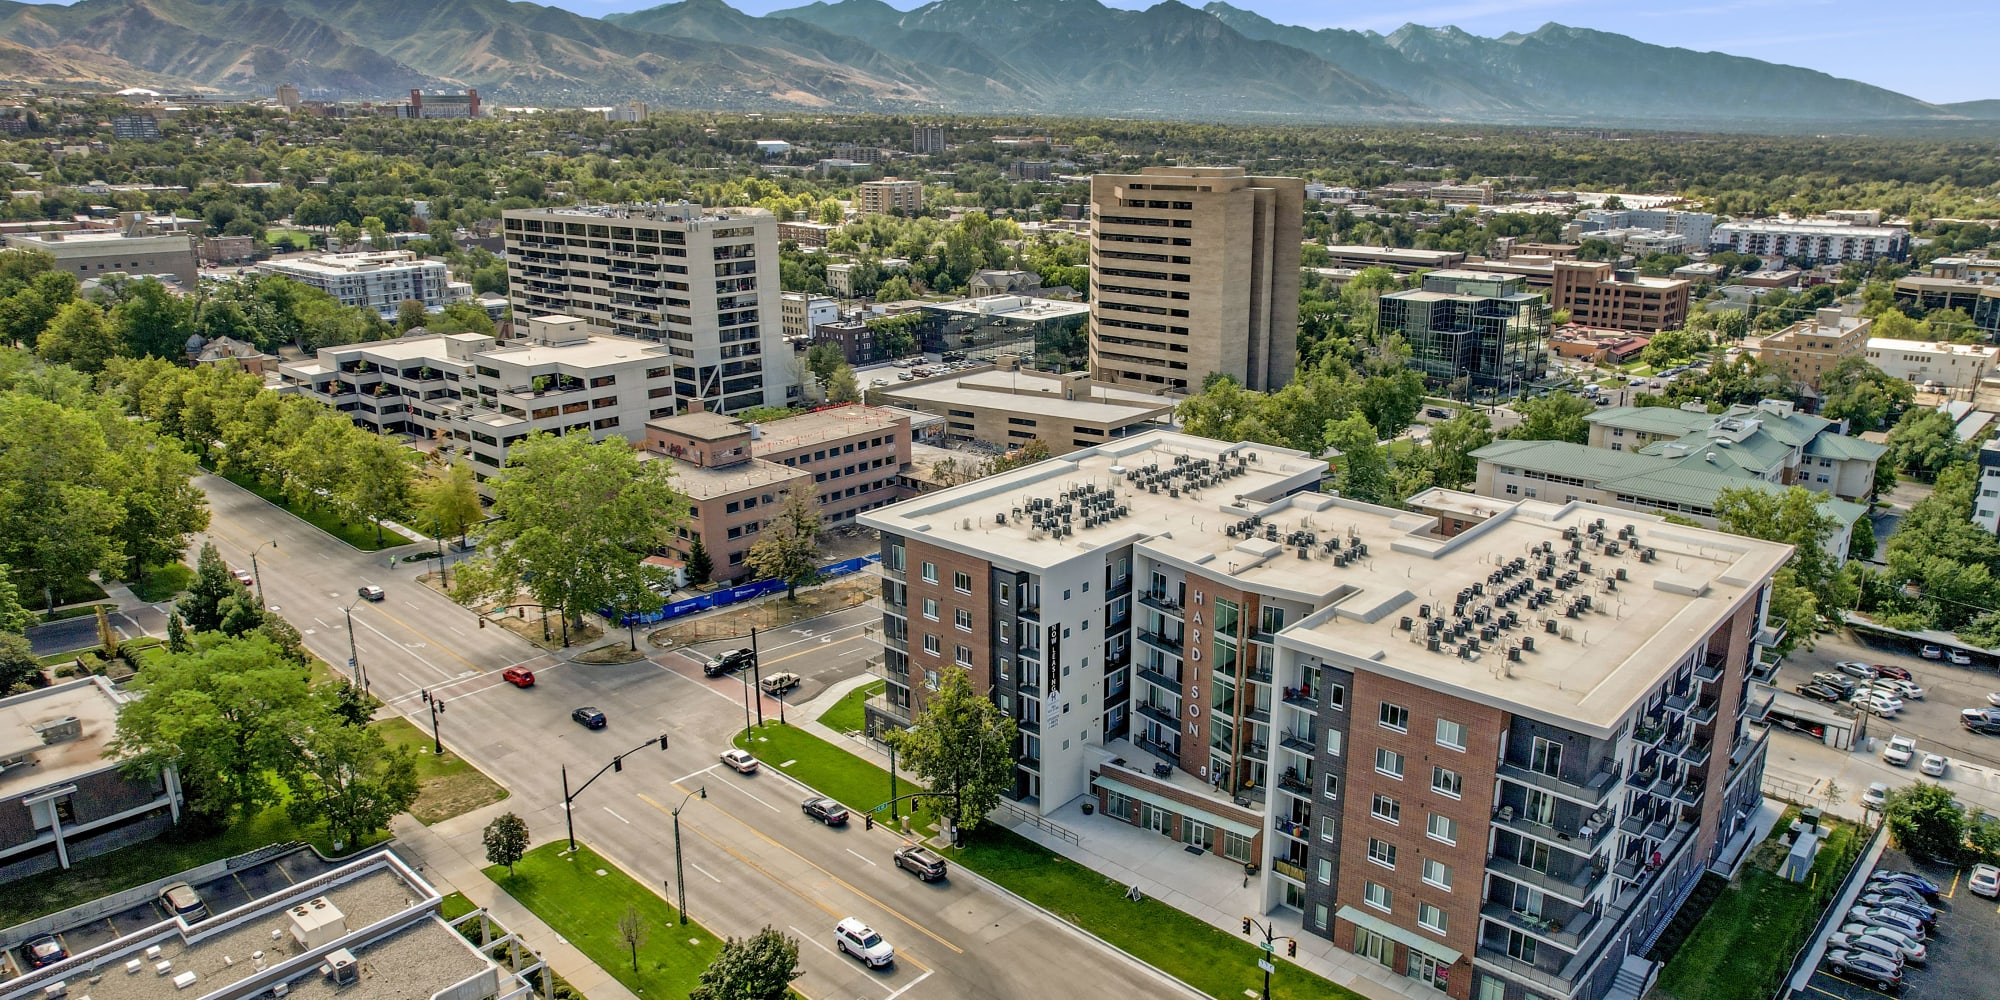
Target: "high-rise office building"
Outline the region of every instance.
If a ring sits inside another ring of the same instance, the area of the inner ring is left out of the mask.
[[[918,155],[931,155],[942,154],[946,148],[946,131],[944,125],[919,123],[912,126],[912,152]]]
[[[1516,395],[1541,376],[1548,363],[1549,306],[1541,295],[1528,292],[1522,276],[1469,270],[1450,269],[1425,273],[1420,287],[1383,295],[1378,304],[1378,329],[1402,335],[1412,349],[1411,363],[1434,385],[1447,385],[1462,377],[1468,392],[1504,397]]]
[[[1238,167],[1193,168],[1150,167],[1135,175],[1099,174],[1091,179],[1091,368],[1098,380],[1132,387],[1177,392],[1195,392],[1210,373],[1228,374],[1253,390],[1275,389],[1289,382],[1296,367],[1297,302],[1305,182],[1297,178],[1248,176]]]
[[[599,331],[667,344],[674,362],[673,394],[683,403],[697,397],[713,412],[734,412],[753,407],[789,405],[797,391],[780,322],[776,220],[761,209],[708,209],[686,202],[512,210],[503,213],[510,300],[518,317],[551,313],[581,317]]]

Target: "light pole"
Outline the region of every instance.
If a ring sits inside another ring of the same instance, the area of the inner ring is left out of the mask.
[[[260,610],[267,610],[261,584],[261,577],[257,559],[257,555],[264,546],[277,547],[279,543],[275,540],[270,540],[261,544],[252,550],[250,558],[252,562],[253,574],[253,581],[256,585],[258,605]]]
[[[706,800],[705,784],[686,794],[681,803],[672,810],[675,851],[677,896],[678,902],[679,922],[684,926],[687,922],[685,896],[685,886],[679,818],[681,812],[692,798],[697,795]]]
[[[343,609],[350,646],[350,657],[348,663],[353,680],[366,693],[369,687],[364,670],[359,663],[352,614],[352,609],[364,599],[358,598]]]
[[[663,751],[669,748],[669,736],[664,733],[657,737],[649,739],[622,754],[616,756],[581,786],[572,792],[567,781],[566,765],[562,767],[562,776],[564,792],[564,809],[569,847],[572,854],[576,849],[573,821],[572,801],[607,771],[622,771],[623,758],[649,746],[657,745]]]
[[[441,538],[441,521],[435,513],[433,517],[434,525],[434,538],[439,564],[440,587],[449,592],[448,573]]]
[[[423,701],[429,706],[433,729],[435,754],[442,756],[441,738],[439,734],[439,716],[445,712],[445,700],[441,697],[435,697],[426,689],[422,694]]]
[[[1271,976],[1275,968],[1273,960],[1275,956],[1274,941],[1283,940],[1288,942],[1287,957],[1296,958],[1298,941],[1294,937],[1275,934],[1275,924],[1260,922],[1246,916],[1242,918],[1243,934],[1250,935],[1254,929],[1263,933],[1264,939],[1260,946],[1268,958],[1259,960],[1259,966],[1263,973],[1262,1000],[1271,1000],[1270,986]]]
[[[738,671],[744,686],[745,735],[746,742],[751,732],[751,695],[750,690],[751,674],[755,672],[757,659],[756,646],[756,627],[752,626],[750,631],[751,645],[753,656],[752,663],[749,671]],[[761,717],[761,703],[758,711]]]

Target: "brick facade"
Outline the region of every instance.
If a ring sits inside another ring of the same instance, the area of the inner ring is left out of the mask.
[[[973,690],[986,692],[994,683],[991,649],[986,639],[992,598],[988,562],[910,538],[906,540],[910,674],[913,715],[922,711],[930,693],[927,671],[940,673],[957,663],[957,646],[967,647],[970,665],[965,667]],[[958,628],[955,617],[960,610],[971,615],[969,631]],[[933,620],[925,615],[925,599],[937,601],[937,619]],[[969,577],[968,591],[960,591],[954,583],[959,572]],[[936,567],[936,583],[925,579],[925,563]],[[938,652],[927,652],[925,637],[935,638]]]

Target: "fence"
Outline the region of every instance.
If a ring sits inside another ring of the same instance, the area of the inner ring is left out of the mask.
[[[763,580],[664,605],[656,612],[639,612],[620,615],[608,609],[601,610],[600,614],[608,620],[615,619],[621,627],[653,625],[705,611],[740,603],[786,590],[786,584],[779,580]],[[822,579],[831,579],[855,573],[881,560],[879,554],[870,554],[821,567],[818,572]]]
[[[1774,996],[1774,1000],[1784,1000],[1794,992],[1794,983],[1803,983],[1817,965],[1820,954],[1820,943],[1833,925],[1843,919],[1849,902],[1858,892],[1854,890],[1855,885],[1871,871],[1887,840],[1888,830],[1886,823],[1880,823],[1867,841],[1863,842],[1848,862],[1850,866],[1844,878],[1829,891],[1822,891],[1818,898],[1824,911],[1806,936],[1789,943],[1794,955],[1787,973]]]

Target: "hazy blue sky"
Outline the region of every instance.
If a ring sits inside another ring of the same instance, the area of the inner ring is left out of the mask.
[[[2000,86],[1988,68],[2000,31],[1993,15],[2000,10],[1997,0],[1943,0],[1905,5],[1871,0],[1406,0],[1229,0],[1285,24],[1392,31],[1404,23],[1457,26],[1484,36],[1531,31],[1548,21],[1623,33],[1650,43],[1716,51],[1816,69],[1937,102],[2000,97]],[[539,0],[589,15],[654,6],[649,0]],[[728,0],[732,5],[753,14],[799,5],[808,0]],[[1147,0],[1109,0],[1112,6],[1141,8],[1153,5]],[[917,6],[919,0],[888,0],[899,9]],[[1183,0],[1198,7],[1207,0]]]

